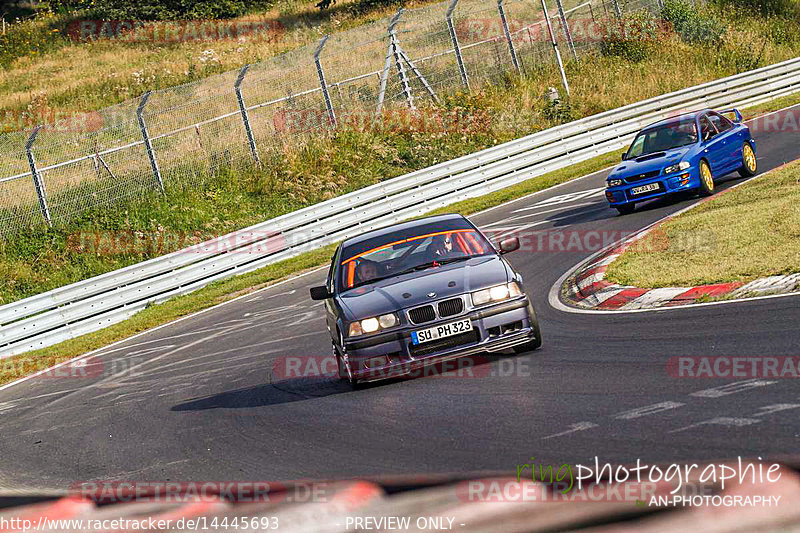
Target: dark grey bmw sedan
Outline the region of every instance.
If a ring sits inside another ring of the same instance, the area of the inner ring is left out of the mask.
[[[522,278],[501,255],[520,248],[516,237],[502,240],[497,250],[470,221],[457,213],[419,219],[368,232],[342,242],[334,254],[325,286],[311,288],[311,299],[324,300],[327,322],[340,377],[354,384],[408,375],[422,367],[470,355],[513,348],[518,353],[538,348],[542,341],[534,309],[524,290]]]

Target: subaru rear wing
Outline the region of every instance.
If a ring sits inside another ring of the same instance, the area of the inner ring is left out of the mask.
[[[733,114],[735,118],[734,122],[739,123],[743,122],[743,117],[739,110],[735,108],[731,108],[731,109],[724,110],[719,112],[721,114]]]

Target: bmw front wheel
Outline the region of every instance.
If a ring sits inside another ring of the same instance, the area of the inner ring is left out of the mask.
[[[538,349],[542,344],[542,338],[538,320],[534,309],[529,299],[527,308],[530,322],[533,332],[534,338],[527,342],[513,347],[515,353],[519,354]]]

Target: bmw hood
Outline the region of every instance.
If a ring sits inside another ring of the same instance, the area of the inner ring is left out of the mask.
[[[628,177],[655,171],[659,171],[668,166],[679,163],[687,154],[693,146],[689,145],[662,152],[658,152],[637,158],[627,160],[620,164],[609,174],[608,179],[622,179]]]
[[[511,275],[505,263],[498,255],[473,257],[466,261],[453,263],[403,275],[395,278],[390,278],[371,285],[366,285],[343,293],[338,297],[350,320],[356,320],[387,313],[460,294],[466,293],[510,281]]]

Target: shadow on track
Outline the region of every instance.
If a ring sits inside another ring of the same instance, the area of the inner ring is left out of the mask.
[[[416,376],[406,376],[360,385],[355,389],[348,383],[330,375],[307,376],[282,379],[278,381],[187,400],[172,407],[170,411],[199,411],[211,409],[230,409],[263,407],[317,399],[345,393],[357,393],[408,381],[462,378],[467,379],[476,377],[487,376],[492,372],[491,363],[507,358],[520,357],[515,354],[485,354],[478,356],[473,356],[469,365],[464,367],[470,369],[469,377],[449,367],[442,370],[441,365],[432,365]]]

